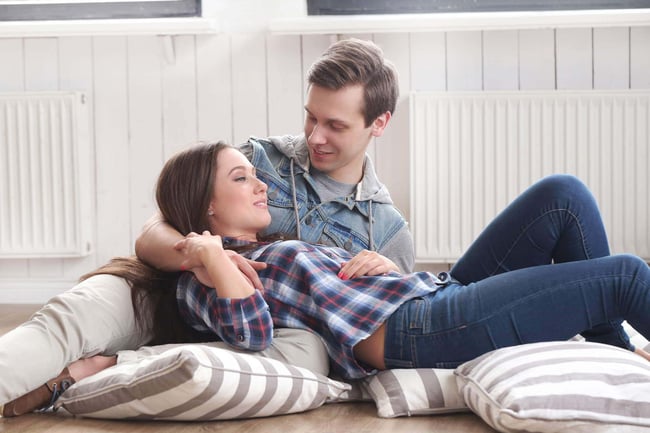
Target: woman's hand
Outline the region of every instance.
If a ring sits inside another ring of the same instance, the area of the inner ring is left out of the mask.
[[[185,256],[185,260],[181,264],[181,269],[192,269],[204,265],[210,253],[224,251],[221,236],[217,235],[212,235],[209,231],[204,231],[202,235],[192,232],[187,235],[184,239],[178,241],[174,246],[175,249],[182,252]]]
[[[182,252],[186,257],[182,264],[182,269],[192,271],[202,284],[211,287],[215,287],[215,284],[206,266],[210,263],[213,255],[218,254],[224,254],[235,266],[252,286],[258,290],[263,290],[262,284],[256,271],[266,268],[266,264],[247,259],[243,257],[234,251],[228,250],[224,250],[221,237],[217,235],[213,235],[206,230],[201,236],[193,232],[187,235],[184,239],[177,242],[173,247]]]
[[[386,274],[391,271],[400,272],[398,266],[388,258],[374,251],[364,250],[360,252],[348,262],[343,265],[338,275],[343,279],[348,279],[363,276],[373,276]]]

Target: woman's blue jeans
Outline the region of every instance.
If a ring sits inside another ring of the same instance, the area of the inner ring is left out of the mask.
[[[544,341],[566,340],[579,333],[587,339],[634,350],[620,324],[625,319],[644,336],[650,337],[650,267],[639,258],[629,255],[610,256],[607,238],[596,202],[589,190],[575,176],[555,175],[543,179],[529,188],[494,219],[451,270],[452,282],[428,296],[412,300],[401,306],[386,323],[385,359],[387,368],[411,368],[424,367],[453,368],[484,353],[501,347]]]

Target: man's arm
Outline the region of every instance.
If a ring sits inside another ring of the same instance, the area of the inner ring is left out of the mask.
[[[412,273],[415,263],[414,244],[411,232],[409,230],[408,226],[405,225],[381,248],[376,252],[392,260],[400,269],[402,273]]]
[[[162,216],[156,212],[145,224],[141,233],[138,237],[135,243],[135,251],[137,256],[144,262],[156,268],[166,271],[177,271],[181,270],[181,264],[186,259],[183,254],[174,248],[175,243],[185,238],[180,233],[163,220]]]
[[[156,213],[145,224],[142,232],[138,237],[135,243],[136,254],[140,260],[158,269],[170,272],[200,267],[201,262],[191,263],[181,251],[176,250],[174,246],[185,237],[164,221],[162,215]],[[261,290],[263,286],[256,271],[266,268],[266,264],[247,259],[233,251],[226,251],[230,259],[257,289]]]

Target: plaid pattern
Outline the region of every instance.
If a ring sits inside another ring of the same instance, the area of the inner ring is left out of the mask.
[[[202,333],[214,333],[227,343],[239,348],[256,351],[264,350],[271,344],[273,325],[269,309],[260,292],[256,290],[254,294],[246,298],[219,298],[215,289],[202,285],[191,272],[186,272],[180,277],[176,292],[177,302],[181,316],[194,329]]]
[[[369,276],[344,281],[337,276],[342,264],[351,259],[352,255],[343,249],[311,244],[300,241],[282,241],[269,244],[258,244],[258,248],[242,255],[267,264],[267,268],[258,273],[264,286],[264,296],[276,327],[307,328],[317,333],[324,341],[331,359],[333,372],[346,378],[354,379],[366,376],[370,373],[356,362],[353,353],[354,345],[371,335],[399,306],[410,299],[428,294],[436,290],[437,277],[430,273],[421,272],[405,275],[394,273],[382,276]],[[207,291],[192,276],[179,281],[178,292],[188,294],[180,297],[179,307],[186,320],[194,326],[206,326],[226,341],[237,339],[220,334],[230,328],[222,327],[221,311],[214,304],[222,301],[212,297],[191,295]],[[242,300],[242,312],[261,311],[259,306],[247,308],[243,305],[257,297]],[[226,309],[225,314],[233,313],[233,309]],[[249,315],[248,322],[255,323]],[[256,330],[249,335],[258,334]]]

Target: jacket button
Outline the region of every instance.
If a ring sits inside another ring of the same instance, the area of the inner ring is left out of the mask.
[[[238,341],[242,342],[246,340],[245,339],[244,335],[241,335],[241,334],[237,336]]]

